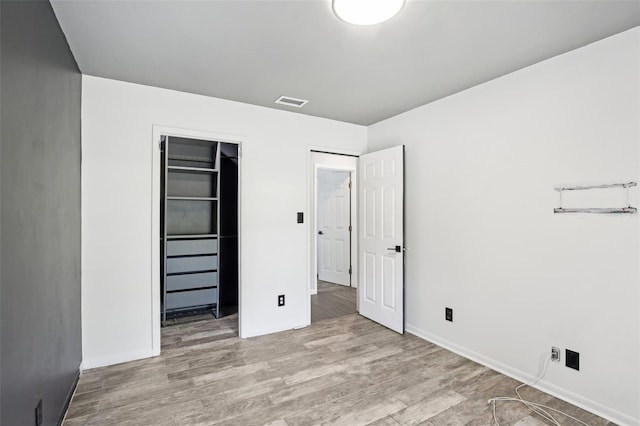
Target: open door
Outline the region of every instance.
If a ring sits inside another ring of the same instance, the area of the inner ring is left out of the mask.
[[[404,237],[403,233],[404,179],[404,146],[400,146],[360,156],[359,175],[359,260],[360,268],[358,297],[360,314],[399,333],[404,333]]]

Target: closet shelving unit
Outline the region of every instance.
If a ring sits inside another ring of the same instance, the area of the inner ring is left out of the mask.
[[[168,316],[198,309],[211,309],[216,317],[220,316],[219,291],[219,238],[218,231],[220,227],[220,142],[208,141],[162,136],[162,189],[163,193],[161,209],[162,234],[161,254],[162,292],[161,309],[163,326]]]

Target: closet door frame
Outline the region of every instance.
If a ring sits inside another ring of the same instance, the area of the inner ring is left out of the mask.
[[[153,125],[152,130],[152,173],[151,196],[152,200],[151,219],[152,230],[151,235],[151,296],[152,352],[154,356],[160,355],[161,347],[161,297],[160,284],[162,278],[160,272],[160,243],[161,235],[160,231],[161,175],[161,136],[189,138],[235,144],[239,146],[238,177],[238,298],[239,333],[242,337],[242,285],[241,264],[242,260],[240,255],[241,249],[241,234],[242,230],[241,213],[242,163],[241,159],[242,143],[247,139],[241,136],[200,130],[178,128],[159,125]]]

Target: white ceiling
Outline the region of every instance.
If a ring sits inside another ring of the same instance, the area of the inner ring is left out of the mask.
[[[400,14],[390,21],[376,26],[358,27],[344,23],[333,16],[330,0],[122,1],[82,1],[52,0],[53,7],[82,72],[87,74],[222,98],[365,125],[370,124],[633,27],[640,25],[640,1],[591,0],[545,1],[532,0],[470,1],[447,0],[435,1],[409,0]],[[272,103],[280,94],[311,101],[301,110]]]

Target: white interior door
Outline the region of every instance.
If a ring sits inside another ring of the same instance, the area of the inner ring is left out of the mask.
[[[404,333],[404,245],[403,224],[404,146],[400,146],[360,156],[359,177],[359,260],[360,264],[359,287],[359,313],[399,333]]]
[[[317,216],[318,230],[318,276],[320,280],[347,286],[350,286],[351,270],[350,189],[350,171],[318,170],[317,192],[318,196],[317,205],[318,212]]]

